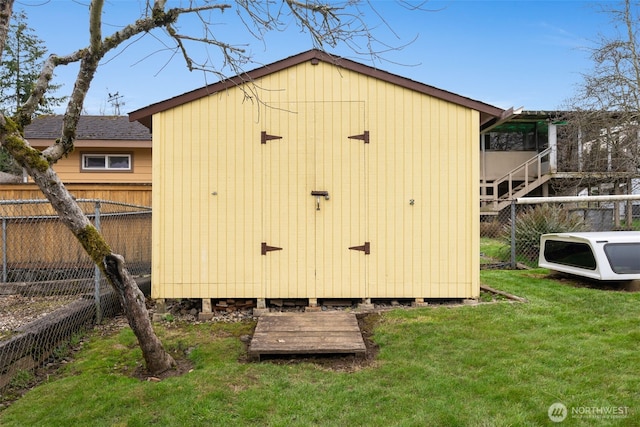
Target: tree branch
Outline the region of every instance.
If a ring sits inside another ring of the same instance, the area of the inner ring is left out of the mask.
[[[76,136],[75,132],[86,96],[100,61],[106,53],[117,47],[125,41],[138,34],[150,31],[155,28],[167,26],[176,21],[182,13],[194,13],[206,10],[223,9],[231,6],[218,4],[192,8],[175,8],[163,11],[165,0],[156,1],[152,10],[152,15],[127,26],[102,41],[101,36],[101,20],[103,0],[93,0],[90,7],[90,46],[66,57],[54,57],[45,66],[38,81],[37,87],[34,91],[36,96],[28,102],[30,107],[36,104],[46,91],[50,77],[53,73],[53,68],[57,65],[80,61],[80,67],[77,77],[64,117],[62,133],[60,138],[52,145],[43,151],[44,155],[52,164],[72,151]],[[25,120],[29,111],[24,111]]]
[[[90,48],[93,53],[96,54],[101,50],[102,38],[101,23],[101,19],[104,2],[104,0],[93,0],[90,5],[90,23],[89,27],[90,37]]]

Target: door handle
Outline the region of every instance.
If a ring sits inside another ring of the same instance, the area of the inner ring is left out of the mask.
[[[311,192],[312,197],[313,196],[319,197],[323,197],[326,199],[324,200],[329,200],[329,195],[328,191],[315,191],[315,190]]]
[[[316,210],[320,211],[320,197],[324,197],[326,201],[330,199],[328,191],[312,190],[311,195],[316,197],[317,205],[317,206]]]

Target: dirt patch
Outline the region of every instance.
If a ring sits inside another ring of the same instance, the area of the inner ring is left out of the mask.
[[[158,382],[168,378],[179,376],[193,371],[193,364],[188,358],[188,349],[183,352],[179,352],[171,354],[176,362],[177,366],[160,374],[151,374],[143,365],[139,366],[133,371],[124,370],[120,372],[124,375],[128,375],[143,381]],[[100,336],[111,336],[117,333],[124,328],[129,326],[127,319],[122,315],[106,321],[102,324],[95,326],[94,331]]]
[[[560,283],[574,287],[596,289],[607,291],[630,292],[640,292],[640,281],[635,280],[631,281],[605,281],[593,280],[576,276],[574,276],[560,272],[551,272],[545,277],[554,280]]]
[[[7,295],[0,295],[0,339],[7,337],[15,330],[33,321],[44,317],[56,310],[78,299],[78,296],[71,295],[55,296],[25,296],[18,294],[11,294]]]
[[[176,367],[159,374],[150,374],[145,367],[141,366],[134,371],[132,376],[141,380],[141,381],[158,382],[168,378],[181,376],[190,372],[193,371],[193,362],[186,358],[186,356],[180,356],[172,355],[176,363]]]

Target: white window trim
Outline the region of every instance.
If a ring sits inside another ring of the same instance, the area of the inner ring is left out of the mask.
[[[83,153],[81,160],[81,169],[84,171],[132,171],[132,155],[127,153]],[[128,157],[128,168],[109,168],[109,157]],[[85,157],[104,157],[105,161],[105,167],[85,167]]]

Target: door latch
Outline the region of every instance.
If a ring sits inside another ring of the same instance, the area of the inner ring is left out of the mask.
[[[324,196],[325,200],[329,200],[330,199],[328,191],[321,191],[313,190],[315,191],[311,191],[311,195],[316,197],[317,206],[316,210],[320,211],[320,198]]]

